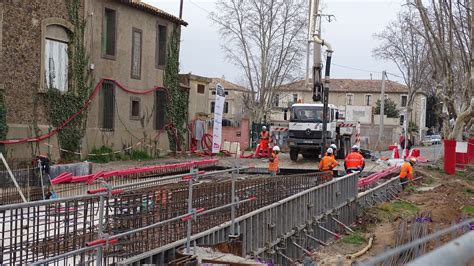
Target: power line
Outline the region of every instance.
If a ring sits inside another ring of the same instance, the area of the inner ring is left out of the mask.
[[[364,69],[348,66],[332,63],[332,65],[343,68],[359,71],[369,73],[374,73],[381,74],[384,72],[380,71],[376,71]],[[399,75],[388,72],[385,72],[387,76],[388,75],[394,76],[400,78],[404,79],[403,78],[403,77]]]
[[[209,15],[212,15],[210,14],[213,13],[208,10],[204,8],[198,4],[191,0],[189,0],[189,4],[190,3],[200,9],[205,12]]]

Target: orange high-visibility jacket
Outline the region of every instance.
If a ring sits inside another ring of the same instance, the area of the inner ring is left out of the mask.
[[[336,159],[335,155],[334,154],[328,155],[328,153],[325,153],[325,156],[329,156],[334,159]]]
[[[260,143],[262,147],[262,148],[266,148],[268,147],[269,139],[269,135],[268,131],[262,131],[260,134]]]
[[[351,152],[351,153],[347,155],[345,161],[345,165],[346,169],[364,168],[365,162],[364,157],[358,152]]]
[[[325,155],[322,159],[321,159],[319,167],[319,170],[324,171],[332,171],[336,166],[337,168],[338,163],[337,162],[333,157]]]
[[[408,178],[410,180],[414,179],[413,178],[413,170],[412,165],[408,162],[406,162],[402,164],[400,174],[400,178]]]
[[[269,161],[268,170],[272,172],[278,172],[279,164],[279,158],[278,154],[272,153],[272,154]]]

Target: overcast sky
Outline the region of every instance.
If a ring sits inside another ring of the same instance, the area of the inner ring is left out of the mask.
[[[354,68],[371,71],[374,79],[380,79],[382,69],[392,73],[399,74],[396,66],[392,63],[372,58],[372,50],[377,46],[377,42],[372,35],[383,30],[388,23],[395,18],[405,0],[326,0],[324,13],[335,15],[336,20],[331,22],[323,21],[323,38],[327,39],[332,45],[334,50],[331,72],[332,77],[339,78],[370,79],[370,72],[350,69]],[[228,80],[234,82],[241,80],[242,72],[232,64],[226,61],[225,56],[221,48],[221,43],[217,28],[208,18],[208,12],[215,10],[215,0],[184,0],[183,19],[190,24],[182,29],[182,42],[180,58],[181,64],[181,73],[190,73],[210,77],[224,77]],[[142,0],[165,11],[178,16],[179,12],[179,0]],[[389,75],[390,80],[401,80]]]

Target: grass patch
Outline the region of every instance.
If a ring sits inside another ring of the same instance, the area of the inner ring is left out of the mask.
[[[141,150],[133,150],[130,155],[130,159],[136,161],[138,161],[149,160],[153,158],[146,152]]]
[[[465,176],[465,180],[471,183],[474,183],[474,174],[471,174],[466,177]]]
[[[474,216],[474,206],[464,206],[462,209],[462,211],[463,213],[468,215],[470,216]]]
[[[107,163],[111,161],[115,160],[115,155],[113,152],[112,148],[111,148],[107,146],[102,146],[99,148],[94,148],[91,152],[92,155],[88,156],[87,160],[92,162],[99,163]]]
[[[467,175],[465,171],[456,171],[456,175],[462,177],[466,177]]]
[[[416,191],[416,187],[412,185],[410,185],[406,187],[405,190],[405,191],[409,192],[413,192]]]
[[[426,177],[422,179],[422,183],[425,184],[429,185],[434,183],[435,181],[433,177],[429,176],[427,177]]]
[[[474,197],[474,190],[470,189],[465,189],[465,191],[464,191],[467,195],[472,197],[473,195]]]
[[[367,240],[360,232],[356,231],[350,235],[346,236],[345,235],[342,239],[342,242],[348,244],[352,245],[359,246],[366,243],[367,241]]]
[[[393,201],[395,202],[388,203],[384,203],[378,206],[378,217],[384,220],[393,221],[396,217],[400,217],[404,218],[412,216],[416,214],[419,210],[419,208],[415,205],[411,203],[403,201]]]
[[[92,162],[99,163],[107,163],[112,161],[127,160],[140,161],[153,159],[147,152],[140,150],[133,150],[125,154],[121,152],[114,153],[111,147],[103,146],[99,148],[94,148],[91,153],[92,155],[88,156],[87,160]]]

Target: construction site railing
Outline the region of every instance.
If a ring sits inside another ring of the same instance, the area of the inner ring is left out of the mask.
[[[28,201],[32,201],[44,199],[45,194],[49,189],[49,184],[46,178],[41,179],[39,175],[39,168],[25,168],[23,169],[13,169],[12,172],[16,179],[18,186],[17,188],[8,171],[0,171],[0,205],[18,203],[23,202],[21,197],[19,196],[18,188],[21,190]]]
[[[267,259],[278,265],[288,263],[287,259],[299,258],[305,252],[303,246],[317,246],[340,235],[337,232],[343,224],[349,224],[354,221],[358,211],[355,202],[357,198],[357,174],[352,174],[315,186],[311,187],[253,211],[239,216],[234,220],[236,233],[240,237],[237,241],[241,242],[242,256]],[[177,249],[188,241],[185,237],[174,242],[160,246],[152,250],[118,262],[119,265],[139,265],[147,263],[162,265],[174,259]],[[194,233],[190,240],[197,245],[210,245],[227,241],[231,235],[232,221],[227,218],[227,222],[221,223],[212,228]]]
[[[468,232],[474,224],[474,218],[472,218],[453,225],[449,227],[435,232],[431,234],[385,252],[380,255],[365,261],[360,262],[356,265],[367,266],[373,266],[378,265],[382,263],[388,259],[399,255],[405,252],[408,252],[412,249],[424,244],[426,244],[431,241],[435,241],[435,243],[439,243],[441,237],[445,235],[451,234],[458,234],[460,230],[462,234]],[[452,256],[446,257],[444,261],[448,261],[448,264],[440,263],[443,261],[433,261],[432,259],[440,256],[433,256],[440,250],[436,249],[428,254],[419,258],[419,260],[416,260],[408,265],[434,265],[430,263],[426,264],[420,264],[420,262],[426,262],[431,261],[438,265],[465,265],[457,263],[457,262],[465,260],[466,256],[473,256],[472,250],[465,250],[465,256],[456,257]],[[468,236],[471,242],[473,241],[472,236],[473,238],[472,231]]]
[[[184,238],[203,231],[267,205],[318,185],[328,178],[327,173],[316,173],[272,178],[260,177],[238,180],[236,175],[242,168],[234,168],[225,170],[203,173],[194,168],[189,174],[161,178],[162,184],[158,179],[151,182],[137,182],[138,186],[108,186],[99,189],[88,195],[0,206],[0,264],[25,264],[48,260],[52,263],[63,262],[69,264],[93,263],[98,257],[101,263],[111,264]],[[200,176],[224,175],[231,172],[227,179],[216,182],[203,182]],[[189,218],[163,222],[184,215]],[[168,183],[173,178],[177,178],[180,182]],[[95,244],[95,249],[88,248],[88,244]],[[191,231],[187,225],[192,221]],[[117,238],[121,241],[111,242]]]

